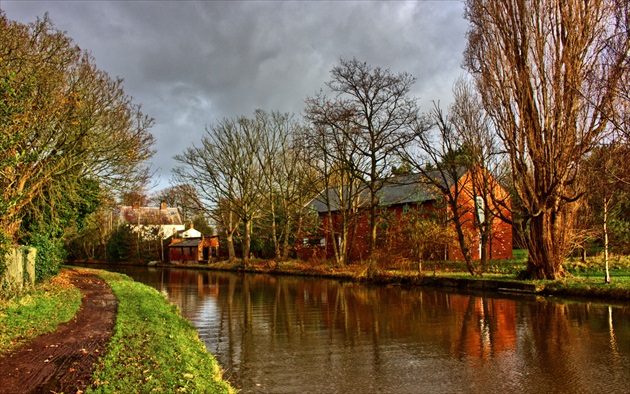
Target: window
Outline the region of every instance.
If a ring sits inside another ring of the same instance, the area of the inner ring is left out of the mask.
[[[479,196],[475,196],[475,204],[477,216],[479,223],[484,223],[485,221],[485,206],[483,197]]]

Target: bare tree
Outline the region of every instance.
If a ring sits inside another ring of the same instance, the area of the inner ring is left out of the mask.
[[[200,216],[206,216],[202,202],[197,193],[197,189],[190,184],[177,184],[161,190],[153,194],[151,201],[155,204],[165,203],[170,207],[174,207],[178,208],[182,216],[182,221],[191,221]]]
[[[509,196],[499,182],[505,181],[508,175],[505,164],[505,156],[499,146],[494,128],[482,104],[481,99],[470,80],[461,76],[455,83],[453,89],[454,101],[449,110],[450,114],[449,119],[460,142],[464,161],[460,161],[459,165],[464,165],[469,174],[470,180],[470,188],[466,189],[467,197],[475,201],[476,211],[473,220],[474,226],[480,237],[480,263],[483,267],[488,260],[492,258],[492,247],[487,247],[492,244],[493,233],[497,220],[512,224],[511,203]]]
[[[471,165],[462,138],[457,132],[450,117],[446,116],[436,103],[433,109],[423,123],[419,124],[416,134],[415,147],[409,146],[405,153],[406,160],[410,163],[415,171],[423,175],[423,182],[433,187],[444,199],[456,231],[457,240],[468,270],[473,275],[480,273],[481,269],[473,263],[472,249],[476,234],[468,230],[475,227],[470,221],[475,220],[470,206],[464,204],[464,197],[466,192],[460,178],[466,174]],[[437,132],[437,142],[433,137]]]
[[[576,183],[584,156],[601,137],[606,135],[619,98],[619,83],[629,73],[628,56],[630,37],[628,3],[624,1],[604,0],[569,2],[562,0],[525,1],[521,0],[467,0],[466,15],[471,23],[465,57],[466,67],[474,76],[486,110],[492,119],[510,160],[516,190],[522,209],[524,238],[529,252],[528,265],[524,277],[553,279],[563,276],[562,262],[569,244],[576,202],[581,196]]]
[[[359,214],[359,208],[365,204],[361,201],[363,188],[355,175],[356,168],[362,165],[361,156],[356,154],[356,148],[340,133],[336,132],[336,128],[320,124],[314,125],[303,137],[307,151],[308,163],[315,172],[319,175],[319,179],[311,185],[311,190],[316,196],[311,205],[323,205],[325,209],[319,210],[318,214],[325,213],[325,219],[321,224],[321,229],[330,240],[336,263],[343,266],[347,262],[349,247],[351,246],[355,224]]]
[[[500,220],[509,221],[511,217],[509,210],[509,198],[497,181],[497,173],[500,168],[500,156],[494,137],[492,128],[473,88],[464,78],[460,78],[453,86],[454,101],[446,115],[436,102],[433,109],[417,127],[414,143],[409,145],[403,154],[406,161],[410,163],[415,172],[422,174],[424,181],[443,196],[453,224],[458,245],[471,275],[481,274],[489,258],[488,251],[491,251],[492,231]],[[479,244],[479,262],[475,263],[473,246]]]
[[[251,140],[258,145],[250,147],[254,150],[261,171],[262,179],[260,193],[264,200],[268,213],[267,218],[270,237],[274,248],[274,258],[279,259],[286,259],[289,253],[291,233],[298,232],[303,205],[312,197],[311,191],[307,186],[312,182],[308,179],[311,175],[305,160],[304,151],[300,146],[299,137],[302,133],[303,125],[289,113],[283,114],[276,111],[268,113],[259,109],[255,114],[257,126],[259,130],[259,140]]]
[[[252,227],[253,220],[258,216],[261,203],[260,193],[261,171],[256,159],[255,148],[260,140],[260,133],[255,119],[240,117],[236,119],[226,119],[206,129],[206,135],[202,138],[201,145],[187,148],[183,154],[174,157],[181,165],[174,169],[174,176],[177,182],[194,184],[201,199],[207,200],[208,212],[213,214],[219,219],[230,236],[236,231],[231,219],[234,214],[240,221],[243,228],[242,246],[243,262],[246,266],[249,259]]]
[[[416,79],[406,72],[397,75],[379,67],[373,68],[366,63],[355,60],[341,60],[338,66],[333,67],[331,80],[326,84],[334,96],[330,98],[321,92],[317,95],[306,100],[307,105],[306,116],[315,126],[327,128],[340,139],[351,145],[351,152],[361,158],[359,162],[368,164],[354,167],[357,162],[356,158],[348,158],[345,163],[353,176],[367,188],[370,197],[369,208],[371,233],[370,244],[370,253],[374,251],[377,237],[378,211],[378,192],[383,186],[382,182],[393,164],[397,164],[396,152],[413,137],[413,127],[417,122],[418,109],[416,99],[409,96],[410,89]]]
[[[598,146],[589,155],[585,162],[586,174],[585,185],[588,190],[586,192],[587,196],[586,201],[591,207],[591,213],[594,217],[594,224],[601,228],[604,247],[604,261],[605,283],[610,283],[609,261],[610,239],[610,220],[613,215],[615,207],[620,204],[623,198],[627,196],[627,192],[630,188],[630,176],[627,170],[630,159],[630,147],[619,140],[613,140],[605,145]]]

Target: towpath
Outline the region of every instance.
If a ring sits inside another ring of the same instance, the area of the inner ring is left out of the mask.
[[[85,270],[74,269],[69,271],[71,283],[82,291],[82,305],[75,317],[68,322],[60,325],[56,331],[37,337],[33,341],[22,346],[4,358],[0,358],[0,394],[25,393],[80,393],[91,384],[91,377],[99,357],[104,354],[112,334],[117,308],[117,301],[110,288],[103,279]]]

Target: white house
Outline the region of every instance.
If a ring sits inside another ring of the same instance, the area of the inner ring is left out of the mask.
[[[167,207],[166,203],[161,203],[159,207],[141,207],[137,204],[130,206],[120,206],[118,216],[119,222],[128,224],[134,231],[141,232],[144,239],[155,238],[165,239],[186,229],[178,209],[176,208]],[[197,230],[191,229],[195,231],[200,234]]]

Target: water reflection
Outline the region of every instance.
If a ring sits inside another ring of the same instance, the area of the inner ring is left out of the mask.
[[[479,296],[400,287],[378,287],[320,279],[191,271],[129,268],[128,273],[136,279],[153,286],[168,296],[197,327],[209,350],[217,356],[228,378],[245,392],[293,393],[300,392],[335,392],[352,393],[385,392],[408,393],[501,392],[510,391],[535,393],[594,392],[626,392],[630,374],[630,308],[584,303],[557,302],[542,298],[500,298],[496,296]]]

